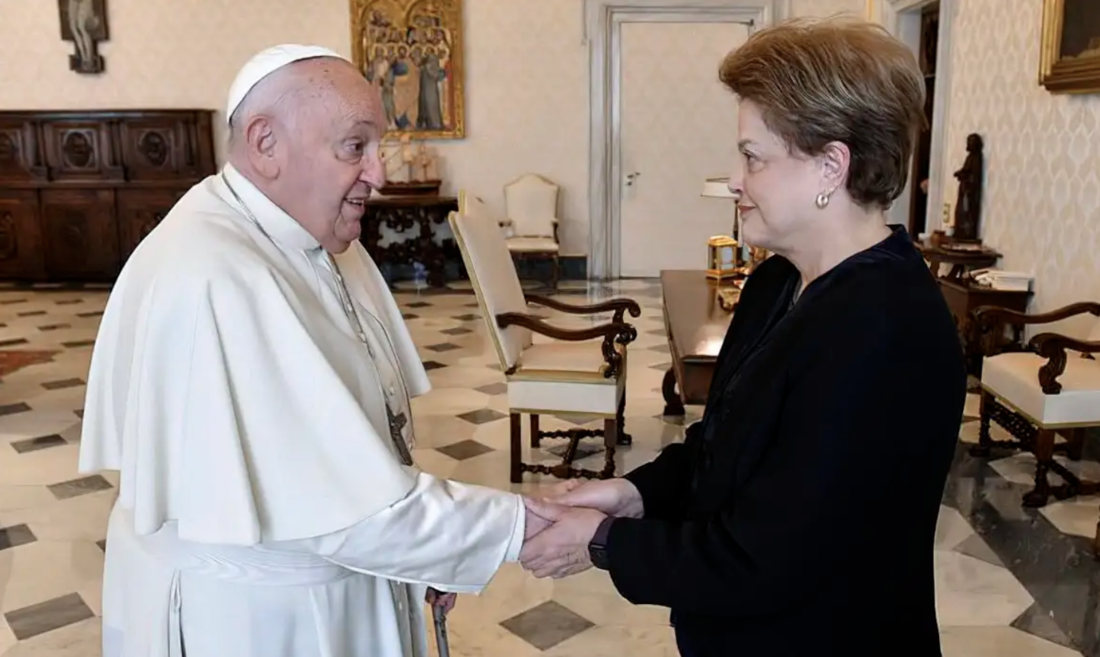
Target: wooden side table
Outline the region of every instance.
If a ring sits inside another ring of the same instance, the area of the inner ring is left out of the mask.
[[[993,267],[1002,256],[999,252],[984,247],[979,251],[953,249],[945,247],[918,243],[918,248],[927,261],[934,276],[958,282],[964,281],[967,272],[974,269]],[[950,269],[946,274],[942,270],[942,265],[950,265]]]
[[[938,281],[947,304],[955,320],[965,351],[968,373],[977,378],[981,376],[982,359],[985,352],[977,327],[973,325],[972,312],[977,308],[983,306],[997,306],[1024,313],[1033,294],[1029,291],[1013,291],[999,290],[978,285],[964,280],[958,281],[940,277]],[[1008,348],[1022,348],[1023,325],[1011,325],[1013,337],[1007,340]],[[1006,345],[998,345],[1000,351],[1004,351]]]

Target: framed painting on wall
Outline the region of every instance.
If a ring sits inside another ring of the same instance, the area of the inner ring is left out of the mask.
[[[1044,0],[1043,9],[1040,63],[1040,83],[1052,93],[1100,93],[1100,3],[1095,0]]]
[[[459,139],[465,137],[462,8],[461,0],[350,0],[353,61],[366,78],[381,84],[388,139],[397,139],[407,136],[413,139]]]

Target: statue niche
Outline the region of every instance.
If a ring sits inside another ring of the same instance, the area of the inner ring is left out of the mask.
[[[980,135],[973,133],[967,136],[967,155],[962,168],[953,174],[958,181],[958,192],[955,213],[953,241],[980,242],[979,232],[981,213],[983,185],[983,141]]]

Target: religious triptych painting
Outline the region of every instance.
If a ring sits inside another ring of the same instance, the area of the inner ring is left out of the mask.
[[[464,116],[462,6],[460,0],[351,0],[351,15],[354,61],[364,76],[381,86],[388,138],[408,136],[414,139],[441,138],[461,138],[465,136]]]

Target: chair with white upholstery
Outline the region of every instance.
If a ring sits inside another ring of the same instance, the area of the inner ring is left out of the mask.
[[[1030,339],[1027,350],[987,355],[982,360],[979,443],[970,450],[974,456],[988,456],[994,446],[1024,449],[1034,453],[1037,461],[1034,488],[1023,496],[1024,505],[1030,507],[1043,507],[1051,495],[1060,499],[1100,491],[1100,482],[1084,482],[1053,458],[1056,451],[1063,451],[1073,460],[1080,459],[1085,428],[1100,426],[1100,365],[1093,356],[1100,351],[1100,322],[1097,322],[1087,341],[1051,332],[1041,333]],[[997,339],[1009,325],[1043,325],[1086,314],[1100,317],[1100,303],[1077,303],[1049,313],[1029,315],[997,307],[977,308],[974,313],[976,328],[984,337]],[[990,434],[990,422],[995,422],[1011,434],[1015,440],[994,440]],[[1048,480],[1049,471],[1058,475],[1065,483],[1053,487]],[[1057,433],[1067,438],[1065,443],[1056,443]],[[1100,530],[1098,526],[1097,545],[1100,549]]]
[[[504,186],[505,216],[502,225],[506,231],[508,251],[516,258],[549,259],[551,264],[551,287],[556,288],[560,275],[558,225],[558,209],[560,197],[560,186],[537,174],[527,173]]]
[[[624,321],[624,315],[640,316],[640,306],[631,299],[615,299],[589,305],[570,305],[557,300],[524,293],[504,236],[495,220],[461,204],[464,212],[452,212],[449,220],[506,381],[511,420],[511,481],[519,484],[525,471],[561,477],[609,478],[615,475],[615,447],[632,443],[623,426],[625,398],[627,345],[638,336],[634,326]],[[537,449],[542,438],[565,438],[569,440],[561,463],[553,466],[526,464],[522,458],[522,417],[525,413],[530,416],[530,445]],[[531,312],[531,304],[575,315],[612,314],[609,322],[578,330],[566,329],[552,325]],[[604,467],[598,471],[575,468],[573,462],[581,438],[603,437],[605,448]],[[562,431],[539,431],[539,416],[546,414],[604,420],[602,430],[576,428]],[[552,341],[534,342],[534,333],[549,337]]]

